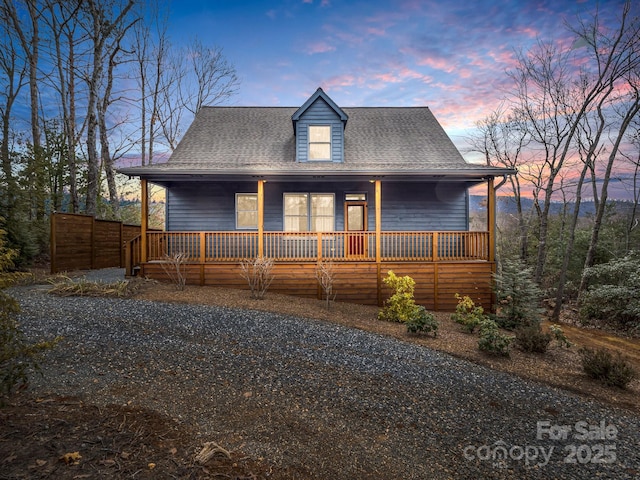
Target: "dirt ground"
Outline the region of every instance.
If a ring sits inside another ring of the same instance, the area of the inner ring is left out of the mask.
[[[45,478],[68,479],[94,478],[269,479],[295,478],[292,472],[281,471],[267,459],[244,457],[241,452],[226,452],[223,447],[205,464],[198,463],[195,458],[203,446],[193,444],[193,435],[186,427],[153,411],[119,406],[99,407],[83,403],[81,398],[37,398],[27,390],[19,391],[0,412],[0,479]],[[640,412],[640,380],[636,379],[626,390],[605,387],[587,378],[581,371],[577,350],[581,346],[596,348],[602,346],[624,353],[640,373],[640,339],[623,337],[604,330],[579,328],[565,323],[561,326],[574,346],[568,349],[554,346],[544,355],[523,353],[513,348],[510,358],[500,358],[484,354],[477,349],[477,336],[464,333],[445,313],[437,314],[440,326],[437,338],[408,334],[404,325],[377,321],[378,308],[337,302],[327,309],[324,303],[317,300],[288,297],[269,293],[264,300],[251,299],[247,291],[189,286],[183,291],[178,291],[171,285],[142,281],[134,296],[140,299],[169,302],[191,302],[268,311],[322,320],[373,332],[449,353],[457,357],[543,383],[573,391],[585,397],[627,409],[636,414]]]

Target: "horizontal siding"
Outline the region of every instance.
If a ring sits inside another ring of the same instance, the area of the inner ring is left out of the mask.
[[[296,157],[297,161],[302,162],[308,161],[308,125],[330,125],[332,128],[332,157],[331,161],[336,162],[343,162],[344,136],[343,125],[337,113],[322,99],[318,98],[301,116],[296,125]]]
[[[167,231],[235,231],[235,193],[257,193],[257,182],[222,182],[218,183],[208,182],[175,183],[167,189],[167,203],[166,207]]]
[[[467,295],[488,311],[491,307],[492,291],[492,264],[487,262],[413,263],[381,263],[379,282],[377,265],[373,263],[360,263],[334,264],[334,290],[336,301],[373,305],[378,305],[378,297],[384,302],[393,293],[381,282],[390,269],[400,276],[409,275],[416,281],[415,294],[416,303],[424,306],[429,310],[453,312],[457,304],[455,294]],[[274,279],[269,289],[270,292],[313,298],[322,298],[315,274],[315,263],[278,263],[274,265]],[[193,263],[186,265],[187,284],[215,286],[248,290],[247,282],[241,277],[240,263],[202,264]],[[167,283],[170,279],[159,262],[143,264],[141,274]]]
[[[463,231],[468,229],[468,215],[466,185],[461,183],[442,183],[382,182],[381,190],[382,204],[382,230],[389,231]]]
[[[442,183],[383,182],[381,191],[382,201],[382,231],[463,231],[468,229],[468,214],[466,184]],[[172,231],[235,231],[235,193],[257,193],[257,182],[229,182],[223,183],[197,182],[172,184],[167,190],[167,230]],[[344,231],[344,198],[346,193],[366,193],[368,201],[368,231],[375,231],[375,209],[374,186],[368,182],[341,182],[337,183],[321,182],[284,182],[268,181],[264,187],[265,202],[264,227],[266,231],[283,231],[283,193],[333,193],[335,197],[335,231]]]

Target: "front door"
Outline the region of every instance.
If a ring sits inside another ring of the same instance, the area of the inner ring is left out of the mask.
[[[345,248],[347,257],[366,257],[367,253],[366,235],[367,225],[367,202],[345,202],[345,231],[348,232],[346,236],[346,244]]]

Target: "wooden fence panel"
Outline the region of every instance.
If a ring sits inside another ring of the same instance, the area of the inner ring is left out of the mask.
[[[125,266],[125,246],[126,242],[140,235],[140,226],[125,225],[118,221],[98,220],[91,216],[78,214],[54,213],[51,217],[50,251],[51,261],[51,274],[66,271],[94,269]]]

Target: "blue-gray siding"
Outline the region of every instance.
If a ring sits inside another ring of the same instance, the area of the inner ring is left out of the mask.
[[[465,183],[444,183],[383,182],[381,190],[382,198],[382,231],[463,231],[468,229],[467,189]],[[257,193],[256,181],[215,183],[201,182],[172,184],[167,190],[167,230],[172,231],[235,231],[235,193]],[[367,182],[311,183],[270,181],[265,184],[265,231],[283,231],[283,193],[335,193],[335,231],[344,231],[344,199],[346,193],[366,193],[368,204],[368,230],[375,230],[375,204],[373,184]]]
[[[297,161],[302,162],[308,161],[308,125],[330,125],[332,134],[331,143],[332,156],[331,162],[343,162],[344,140],[343,142],[344,135],[342,122],[336,113],[322,98],[318,98],[303,114],[296,124],[296,157]]]

